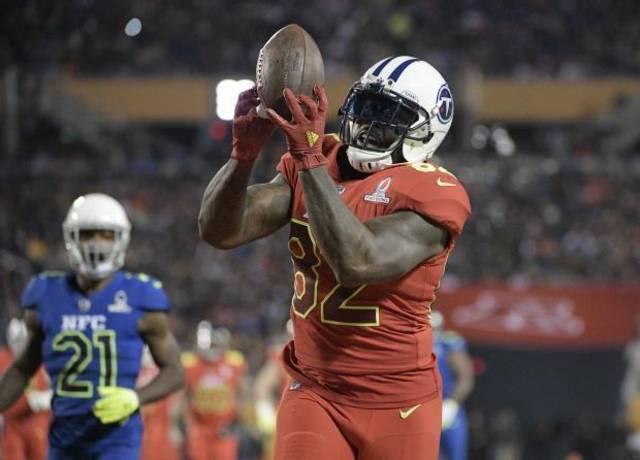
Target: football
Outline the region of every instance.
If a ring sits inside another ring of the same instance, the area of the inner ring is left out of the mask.
[[[305,94],[315,99],[313,92],[314,84],[324,84],[324,66],[322,56],[318,47],[314,40],[303,28],[296,24],[290,24],[277,31],[265,44],[260,50],[256,68],[256,84],[261,102],[259,113],[264,116],[264,107],[272,108],[286,119],[290,119],[291,115],[282,94],[284,88],[289,87],[296,95]]]

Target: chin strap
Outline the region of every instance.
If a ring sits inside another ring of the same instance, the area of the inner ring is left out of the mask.
[[[370,173],[381,170],[393,164],[392,156],[392,152],[372,152],[349,145],[346,152],[349,162],[353,168],[361,172]]]

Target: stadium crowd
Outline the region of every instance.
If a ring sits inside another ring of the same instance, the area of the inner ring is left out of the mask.
[[[127,149],[108,157],[88,154],[84,145],[44,136],[42,132],[26,143],[30,148],[2,172],[3,214],[1,234],[2,247],[13,253],[22,253],[24,247],[35,268],[64,264],[59,225],[73,196],[92,190],[103,190],[123,198],[132,216],[135,234],[129,257],[130,267],[146,269],[167,280],[178,311],[195,308],[207,311],[218,302],[230,308],[229,325],[248,320],[243,309],[257,310],[279,322],[287,313],[280,308],[289,291],[289,261],[283,245],[264,239],[243,250],[217,251],[199,243],[197,232],[197,215],[200,197],[211,170],[226,159],[226,144],[212,144],[204,154],[190,154],[186,147],[172,151],[156,151],[156,145]],[[636,218],[636,196],[640,188],[640,158],[636,155],[609,156],[598,150],[597,142],[573,141],[571,135],[557,133],[563,140],[553,142],[560,146],[523,145],[514,155],[503,157],[490,150],[461,153],[450,148],[435,159],[462,178],[473,200],[473,216],[448,266],[448,283],[500,280],[516,283],[556,283],[581,281],[632,281],[640,276],[640,228]],[[261,179],[271,177],[284,146],[277,138],[261,161],[256,175]],[[234,280],[249,281],[252,290],[238,289]],[[274,238],[287,238],[283,232]]]
[[[45,68],[87,74],[196,73],[247,72],[246,63],[254,60],[260,45],[278,27],[289,22],[298,22],[310,32],[323,50],[328,74],[355,74],[381,56],[400,53],[420,55],[445,71],[463,63],[478,67],[484,74],[523,77],[553,76],[568,78],[638,72],[640,60],[636,45],[640,34],[636,25],[639,9],[637,2],[574,1],[528,0],[506,8],[501,1],[451,0],[410,1],[372,0],[330,0],[311,4],[297,0],[278,2],[248,1],[244,2],[191,0],[182,2],[71,0],[48,2],[14,0],[3,3],[7,14],[0,14],[0,27],[9,33],[0,38],[0,65],[18,61],[37,71]],[[123,33],[127,20],[140,17],[143,31],[130,38]]]

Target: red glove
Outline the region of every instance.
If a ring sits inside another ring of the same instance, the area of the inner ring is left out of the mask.
[[[240,93],[235,108],[232,131],[233,136],[231,158],[241,161],[247,161],[254,162],[268,141],[275,127],[270,120],[258,117],[256,108],[260,102],[258,96],[257,89],[254,87]]]
[[[288,122],[271,109],[267,109],[267,113],[272,122],[280,127],[286,134],[289,151],[297,165],[299,170],[306,170],[325,165],[328,161],[322,152],[322,143],[325,127],[327,103],[326,93],[323,87],[316,85],[314,91],[319,100],[317,104],[310,97],[303,95],[296,97],[289,88],[285,88],[283,92],[286,102],[293,116],[293,122]]]

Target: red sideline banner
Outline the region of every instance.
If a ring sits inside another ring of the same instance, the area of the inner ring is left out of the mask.
[[[461,333],[470,343],[534,347],[617,347],[625,345],[633,334],[636,317],[640,315],[640,285],[614,285],[547,287],[534,287],[521,289],[499,284],[474,284],[448,291],[439,291],[434,307],[442,312],[445,318],[445,327]]]

